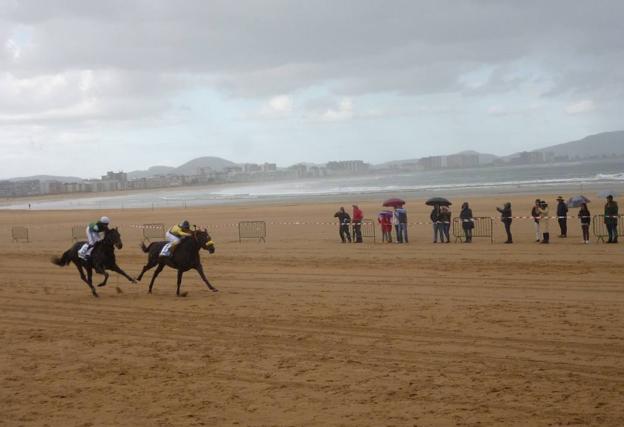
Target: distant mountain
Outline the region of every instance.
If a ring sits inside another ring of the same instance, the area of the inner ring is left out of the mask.
[[[41,175],[34,175],[36,176],[21,177],[11,178],[7,180],[14,182],[28,181],[31,180],[39,180],[43,182],[46,181],[57,181],[67,183],[82,182],[83,180],[82,178],[70,176]]]
[[[620,156],[624,155],[624,131],[615,131],[611,132],[606,132],[588,136],[579,140],[547,147],[533,151],[546,152],[552,152],[557,156],[568,156],[571,158],[583,158],[601,156],[607,156],[616,155]]]
[[[150,177],[158,175],[166,175],[170,173],[177,168],[173,167],[167,166],[162,166],[153,166],[145,170],[139,170],[128,172],[128,179],[138,179]]]
[[[236,166],[236,163],[217,157],[212,157],[209,156],[205,157],[200,157],[192,160],[174,169],[171,173],[181,175],[194,175],[198,173],[198,169],[208,167],[215,171],[222,171],[224,168],[229,167]]]
[[[222,171],[225,167],[235,166],[236,164],[228,160],[217,157],[206,156],[193,159],[177,167],[165,166],[153,166],[145,170],[137,170],[128,173],[128,179],[138,179],[150,177],[158,175],[196,175],[199,169],[208,167],[215,171]]]

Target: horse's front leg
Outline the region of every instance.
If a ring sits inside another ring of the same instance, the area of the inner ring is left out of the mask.
[[[211,290],[214,292],[217,292],[218,290],[212,286],[206,277],[203,271],[203,268],[201,264],[198,264],[195,268],[204,282],[209,288]]]
[[[152,293],[152,288],[154,284],[156,278],[163,269],[165,265],[164,263],[160,263],[154,273],[149,286],[148,293]]]
[[[109,267],[110,270],[122,275],[123,276],[129,280],[132,283],[136,284],[138,282],[133,278],[131,277],[122,270],[119,266],[115,264],[110,269]]]

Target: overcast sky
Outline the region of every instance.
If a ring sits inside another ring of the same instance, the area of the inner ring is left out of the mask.
[[[361,159],[373,163],[474,149],[498,155],[578,139],[592,133],[624,129],[624,1],[538,0],[375,1],[361,0],[272,1],[148,0],[0,0],[0,145],[3,159],[0,178],[44,173],[93,177],[111,170],[135,170],[158,164],[175,166],[200,155],[220,156],[237,162],[276,162],[283,167],[298,162],[324,162],[334,159]]]

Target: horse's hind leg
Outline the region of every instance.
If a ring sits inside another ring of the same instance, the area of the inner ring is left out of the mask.
[[[86,276],[85,275],[82,267],[78,263],[74,263],[79,273],[82,280],[88,285],[89,285],[89,281],[88,281]]]
[[[154,273],[149,286],[148,293],[152,293],[152,288],[154,284],[156,278],[163,269],[165,265],[164,263],[160,263]]]
[[[157,261],[155,259],[153,260],[149,259],[148,262],[143,268],[141,272],[138,276],[136,280],[139,281],[140,281],[145,273],[146,272],[152,268],[157,265]]]
[[[98,294],[96,292],[95,288],[92,283],[92,268],[88,266],[86,267],[87,273],[87,283],[91,290],[93,295],[98,298]]]
[[[217,292],[218,290],[212,286],[206,277],[203,271],[203,268],[200,263],[196,268],[195,268],[204,282],[209,288],[211,290],[214,292]]]
[[[179,296],[180,296],[180,290],[182,279],[183,273],[185,273],[181,270],[178,270],[177,275],[177,286],[176,295]]]

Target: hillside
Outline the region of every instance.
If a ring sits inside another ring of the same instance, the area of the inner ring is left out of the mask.
[[[217,157],[205,156],[207,157],[200,157],[189,161],[171,171],[172,174],[185,175],[194,175],[198,173],[198,169],[208,167],[216,171],[221,171],[227,167],[236,166],[235,163],[228,160]]]
[[[568,156],[571,158],[580,158],[610,156],[614,155],[619,156],[624,155],[624,131],[613,131],[591,135],[579,140],[555,145],[536,150],[534,151],[543,152],[553,152],[557,156]]]
[[[150,177],[158,175],[165,175],[171,173],[176,168],[169,166],[153,166],[145,170],[137,170],[128,172],[128,179],[138,179]]]

